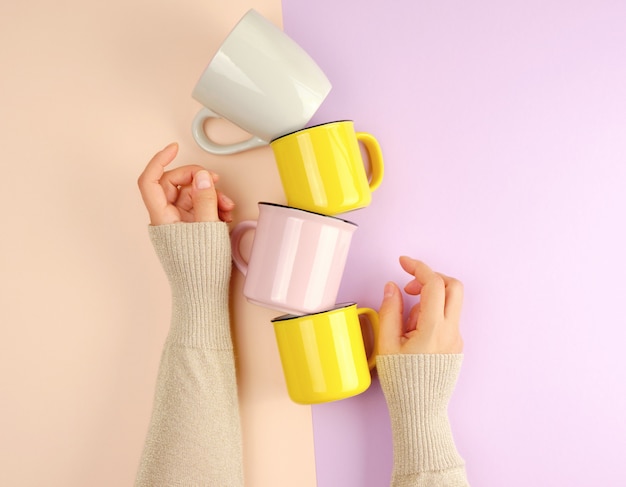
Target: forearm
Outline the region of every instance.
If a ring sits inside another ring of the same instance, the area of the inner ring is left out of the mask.
[[[419,355],[383,355],[377,357],[377,367],[381,383],[389,409],[392,428],[394,451],[394,463],[391,487],[465,487],[469,485],[465,474],[464,461],[457,452],[448,419],[447,409],[448,401],[453,391],[462,361],[462,355]]]
[[[241,436],[234,360],[228,310],[228,290],[230,274],[230,242],[226,225],[220,222],[164,225],[150,228],[151,239],[168,277],[172,290],[172,318],[170,331],[161,358],[151,421],[135,486],[163,486],[193,485],[237,487],[243,486]]]

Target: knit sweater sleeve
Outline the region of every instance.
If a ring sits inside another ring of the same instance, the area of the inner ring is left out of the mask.
[[[136,487],[202,486],[243,487],[241,431],[238,405],[235,366],[229,319],[228,296],[231,267],[230,242],[227,225],[221,222],[202,223],[181,223],[149,227],[151,240],[170,283],[172,294],[172,314],[170,331],[163,349],[157,380],[152,415],[135,484]]]
[[[381,384],[387,403],[391,420],[394,454],[394,461],[391,485],[395,487],[468,487],[468,483],[463,460],[457,452],[448,418],[447,407],[458,377],[462,361],[462,355],[426,354],[382,355],[377,357],[377,368]]]

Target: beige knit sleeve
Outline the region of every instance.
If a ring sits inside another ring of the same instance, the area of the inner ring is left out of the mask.
[[[457,452],[448,418],[447,406],[455,386],[462,362],[462,355],[424,354],[382,355],[377,357],[377,369],[390,414],[393,438],[394,460],[391,487],[468,487],[463,460]]]
[[[172,314],[170,331],[163,350],[157,380],[152,415],[135,484],[136,487],[202,486],[207,487],[243,487],[242,451],[234,356],[230,330],[228,297],[231,266],[230,241],[227,225],[221,222],[203,223],[181,223],[149,227],[150,237],[171,285],[172,297]]]

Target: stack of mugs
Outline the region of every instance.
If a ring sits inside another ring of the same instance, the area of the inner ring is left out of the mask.
[[[336,121],[305,128],[330,91],[331,85],[325,75],[307,53],[281,30],[254,10],[250,10],[231,31],[193,89],[193,97],[203,105],[192,125],[194,139],[205,150],[214,154],[231,154],[270,144],[273,150],[288,206],[260,201],[258,220],[240,222],[231,233],[234,264],[245,275],[244,294],[250,302],[287,313],[272,320],[289,395],[297,403],[312,404],[342,399],[364,392],[371,383],[370,371],[375,362],[375,350],[367,359],[359,318],[363,314],[373,330],[375,344],[378,327],[378,315],[374,310],[351,303],[336,304],[336,300],[356,224],[335,216],[368,205],[383,176],[383,161],[379,144],[371,134],[355,131],[352,121]],[[253,135],[250,139],[232,145],[222,145],[211,140],[204,131],[204,123],[211,118],[225,118]],[[249,231],[255,231],[249,259],[243,258],[240,248],[242,237]],[[369,171],[365,167],[360,147],[366,149]]]

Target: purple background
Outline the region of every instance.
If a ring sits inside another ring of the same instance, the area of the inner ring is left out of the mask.
[[[457,444],[466,461],[470,483],[480,487],[577,486],[624,485],[622,466],[626,452],[626,368],[624,364],[626,272],[624,214],[626,207],[626,3],[622,1],[415,1],[283,0],[284,29],[318,61],[333,83],[333,90],[312,123],[350,118],[358,130],[371,132],[379,139],[385,156],[386,176],[370,207],[345,215],[361,226],[355,235],[340,298],[378,308],[386,280],[407,281],[396,262],[399,254],[413,255],[466,283],[466,298],[462,325],[465,341],[465,364],[449,410]],[[392,461],[388,413],[377,381],[367,393],[352,399],[314,407],[314,427],[319,487],[378,487],[388,484]]]

